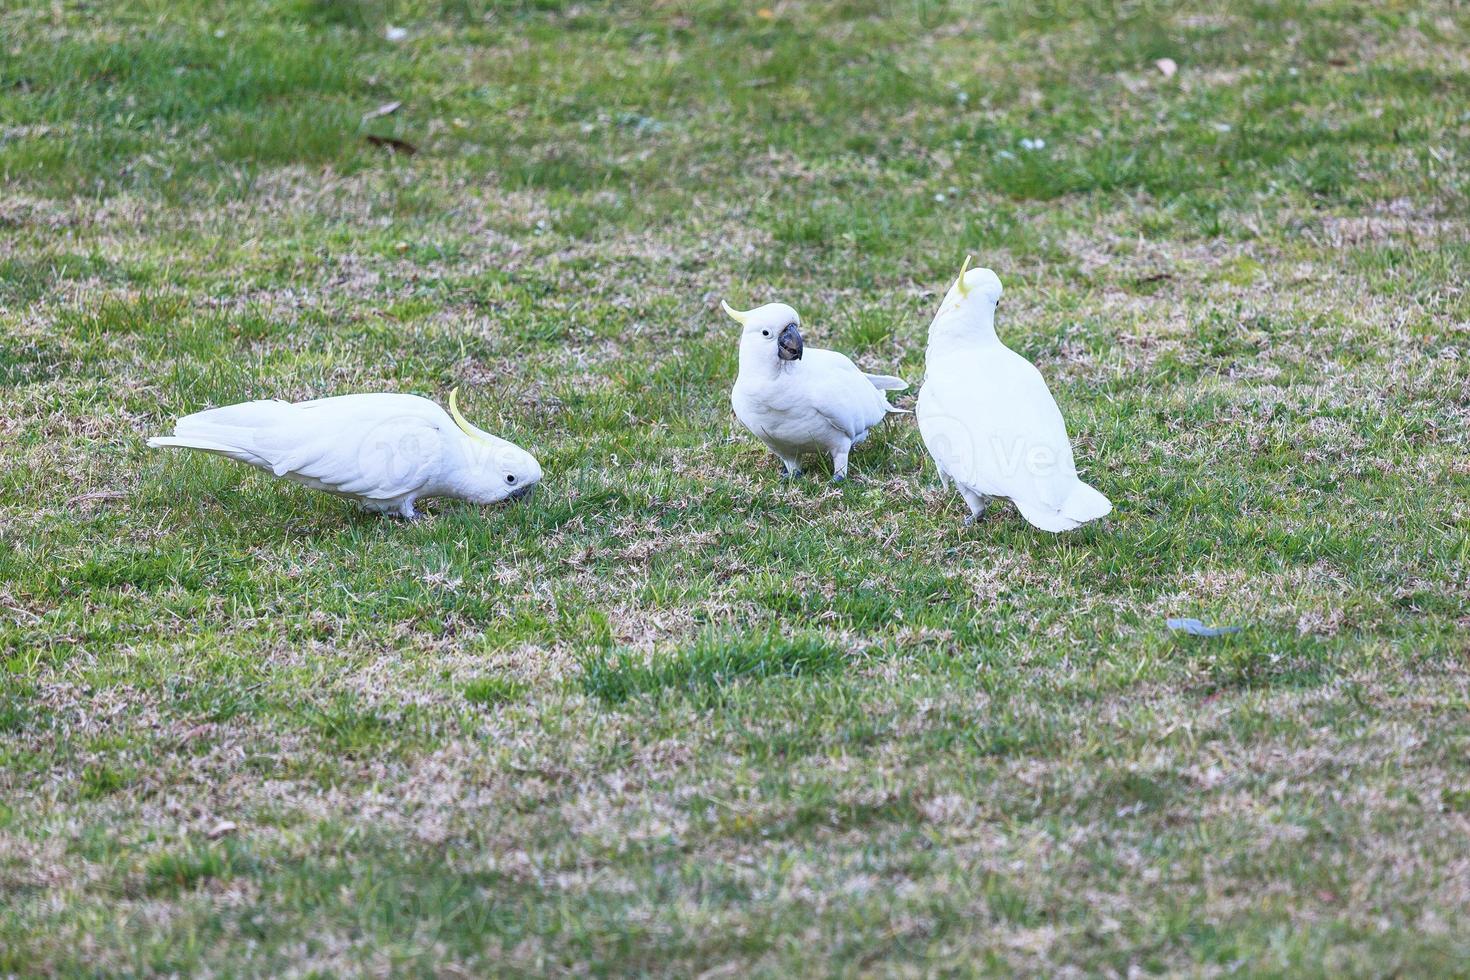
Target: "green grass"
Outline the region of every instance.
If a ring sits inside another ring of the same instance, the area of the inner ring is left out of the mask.
[[[526,693],[529,686],[515,679],[497,676],[487,676],[473,679],[463,686],[463,693],[466,700],[472,704],[490,706],[516,701]]]
[[[1466,632],[1470,620],[1469,169],[1470,18],[1455,3],[727,3],[111,1],[7,6],[0,17],[0,974],[398,973],[790,974],[1459,974],[1470,956]],[[918,385],[929,316],[967,251],[1005,280],[999,332],[1052,382],[1086,477],[1116,502],[1109,520],[1059,538],[1034,532],[1004,503],[967,530],[960,500],[939,488],[911,420],[896,417],[853,455],[848,484],[780,480],[779,466],[729,415],[736,341],[717,305],[783,300],[801,311],[808,340]],[[185,412],[240,399],[405,389],[442,399],[458,384],[468,417],[536,452],[548,477],[529,503],[485,510],[441,502],[416,524],[385,520],[220,460],[149,452],[143,442]],[[1168,615],[1247,627],[1216,640],[1171,635]],[[392,156],[366,135],[406,140],[419,152]]]
[[[626,651],[599,650],[581,663],[581,686],[586,693],[611,703],[620,703],[641,695],[659,695],[666,690],[696,695],[704,705],[717,703],[732,685],[769,678],[799,678],[841,669],[846,658],[841,648],[818,637],[796,636],[788,639],[776,634],[749,636],[706,635],[687,648],[660,655],[646,663],[636,654]]]

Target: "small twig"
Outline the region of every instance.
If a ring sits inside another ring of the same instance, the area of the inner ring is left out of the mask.
[[[42,620],[41,616],[29,610],[7,604],[3,607],[11,612],[24,617],[30,617],[31,621],[38,622]]]
[[[126,499],[127,493],[120,491],[98,491],[88,493],[72,498],[68,501],[69,506],[96,501]]]
[[[383,104],[363,114],[362,119],[363,123],[392,114],[398,110],[402,105],[401,101],[395,101]]]

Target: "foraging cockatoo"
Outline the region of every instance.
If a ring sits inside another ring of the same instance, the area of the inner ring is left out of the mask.
[[[804,346],[796,311],[784,304],[770,304],[745,312],[738,312],[722,301],[724,311],[744,327],[739,348],[739,371],[730,399],[737,418],[781,459],[788,477],[799,476],[801,454],[812,452],[830,453],[836,482],[845,479],[850,448],[866,439],[869,430],[889,414],[907,411],[890,405],[882,391],[907,389],[907,382],[893,376],[865,374],[841,353]]]
[[[449,413],[430,400],[414,395],[389,393],[355,394],[294,403],[277,400],[253,401],[199,412],[178,420],[173,435],[148,439],[149,447],[182,447],[223,455],[309,487],[353,499],[367,510],[415,518],[414,502],[420,498],[442,496],[484,505],[529,494],[543,474],[537,460],[529,453],[468,423],[457,409],[457,389],[450,394]]]
[[[994,313],[1003,288],[997,276],[989,269],[968,270],[968,256],[958,279],[946,295],[929,329],[925,378],[915,411],[923,441],[938,467],[942,483],[952,478],[971,511],[967,524],[980,515],[992,497],[1008,497],[1031,524],[1049,532],[1065,531],[1108,514],[1113,507],[1106,497],[1078,478],[1062,415],[1042,376],[1030,362],[1001,343],[994,330]]]

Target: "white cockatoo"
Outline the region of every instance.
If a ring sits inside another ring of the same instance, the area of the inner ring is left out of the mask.
[[[952,479],[969,508],[968,524],[981,514],[992,497],[1008,497],[1030,524],[1050,532],[1061,532],[1107,515],[1113,507],[1106,497],[1078,478],[1063,418],[1045,380],[1031,363],[999,342],[994,326],[995,309],[1003,291],[1000,280],[991,269],[970,269],[968,256],[956,282],[948,291],[929,329],[925,379],[918,397],[916,415],[922,439],[938,467],[942,483]]]
[[[528,494],[542,477],[542,470],[533,455],[470,424],[459,412],[456,389],[450,393],[448,413],[432,401],[415,395],[391,393],[354,394],[295,403],[277,400],[252,401],[191,414],[177,421],[173,435],[148,439],[149,447],[181,447],[219,454],[303,485],[352,499],[368,510],[415,518],[414,502],[425,497],[450,497],[482,505],[517,498]]]
[[[847,356],[835,351],[806,347],[799,329],[799,316],[789,305],[773,303],[742,313],[722,301],[722,309],[742,327],[738,375],[730,397],[737,418],[781,459],[788,477],[799,476],[801,455],[820,451],[831,455],[835,481],[845,480],[849,453],[887,414],[906,412],[889,404],[883,391],[907,389],[907,383],[898,377],[862,373]]]

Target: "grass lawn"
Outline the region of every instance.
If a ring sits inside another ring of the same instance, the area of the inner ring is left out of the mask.
[[[1470,956],[1470,10],[1456,2],[876,0],[610,3],[545,0],[55,0],[0,11],[0,974],[565,973],[629,974],[1465,974]],[[853,455],[850,482],[833,487],[824,461],[793,483],[729,412],[738,330],[718,309],[782,299],[802,311],[807,342],[847,350],[864,368],[921,380],[928,321],[967,251],[1005,280],[1000,336],[1042,368],[1066,414],[1083,475],[1116,503],[1111,518],[1062,537],[1035,532],[1005,503],[965,529],[960,497],[941,490],[910,417],[895,417]],[[181,414],[244,399],[403,389],[443,400],[456,384],[469,419],[536,452],[548,476],[531,502],[489,510],[442,502],[416,523],[386,520],[221,459],[145,448]],[[1168,615],[1246,627],[1216,640],[1169,633]]]

